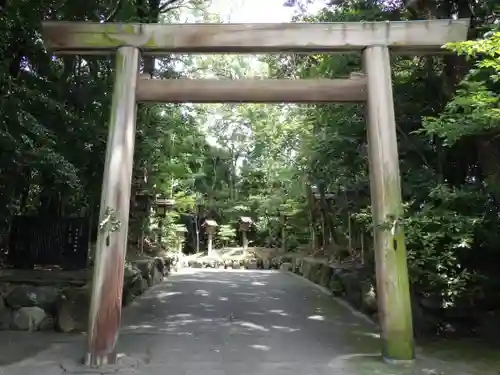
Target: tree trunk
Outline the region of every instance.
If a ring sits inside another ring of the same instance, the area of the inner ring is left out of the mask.
[[[489,137],[485,136],[480,138],[477,142],[478,160],[486,181],[487,187],[494,199],[498,207],[500,207],[500,154],[500,141],[496,138]]]
[[[337,244],[335,240],[335,229],[333,221],[330,214],[331,210],[326,197],[326,188],[324,183],[319,183],[318,185],[320,196],[320,204],[322,213],[324,228],[324,232],[325,238],[323,239],[324,243],[324,248],[327,248],[336,252],[338,248]]]
[[[196,246],[195,246],[197,255],[200,251],[200,239],[199,220],[199,210],[197,209],[198,211],[195,218],[195,224],[196,242]]]
[[[307,198],[309,207],[309,221],[311,237],[311,249],[315,250],[317,246],[316,225],[317,222],[316,217],[316,208],[314,196],[311,187],[310,182],[306,181],[305,185],[306,193]]]

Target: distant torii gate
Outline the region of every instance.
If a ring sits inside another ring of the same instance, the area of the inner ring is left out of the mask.
[[[116,75],[112,101],[100,211],[100,228],[98,236],[89,321],[87,365],[98,366],[116,361],[115,349],[120,322],[124,261],[126,250],[136,122],[136,102],[191,102],[198,103],[233,102],[300,103],[339,102],[367,102],[370,174],[379,313],[383,345],[382,354],[386,359],[409,360],[414,359],[414,347],[406,251],[403,231],[399,222],[403,215],[389,52],[408,55],[440,54],[443,43],[465,41],[469,26],[469,19],[396,22],[294,23],[268,24],[107,24],[75,22],[44,22],[43,29],[48,48],[58,54],[105,55],[116,53]],[[174,53],[312,53],[359,52],[363,54],[365,75],[356,79],[323,80],[153,80],[139,78],[140,53],[158,56]]]

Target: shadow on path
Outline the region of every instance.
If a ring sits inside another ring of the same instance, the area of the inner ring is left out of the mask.
[[[127,357],[141,360],[137,368],[124,366],[114,374],[223,375],[247,375],[251,374],[336,375],[392,374],[403,375],[437,374],[444,375],[491,375],[499,373],[489,361],[456,356],[448,360],[441,346],[419,353],[419,359],[411,367],[389,366],[379,359],[380,342],[376,327],[360,317],[310,283],[296,276],[274,271],[247,271],[187,270],[179,274],[173,275],[165,282],[152,288],[124,311],[118,351]],[[56,364],[63,359],[80,359],[84,349],[82,340],[75,337],[71,343],[54,343],[50,348],[19,364],[2,368],[1,374],[45,374],[58,375],[69,371]],[[478,348],[471,348],[470,353]]]

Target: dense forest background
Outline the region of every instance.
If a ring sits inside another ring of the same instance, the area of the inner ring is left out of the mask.
[[[159,226],[134,204],[140,194],[175,198],[177,205],[164,227],[166,247],[171,244],[174,223],[185,223],[189,230],[185,252],[196,251],[196,229],[205,218],[213,218],[222,225],[218,245],[233,245],[239,241],[235,223],[240,215],[249,215],[256,221],[249,238],[253,246],[281,246],[281,216],[286,216],[287,250],[311,248],[337,258],[349,255],[370,265],[372,261],[371,221],[364,109],[359,105],[139,105],[130,234],[132,248],[143,231],[154,241]],[[307,12],[307,2],[288,1],[284,6],[295,7],[297,20],[316,21],[402,20],[444,18],[471,18],[470,41],[445,47],[453,52],[445,56],[393,57],[394,96],[406,221],[405,226],[413,293],[425,296],[430,306],[445,312],[452,319],[464,319],[473,324],[486,319],[499,322],[500,298],[500,215],[500,112],[499,105],[500,33],[495,33],[499,1],[400,1],[335,0],[314,15]],[[113,69],[113,59],[72,57],[54,58],[41,41],[40,22],[44,20],[69,20],[115,22],[181,22],[187,14],[196,21],[217,21],[203,0],[75,0],[4,0],[0,2],[0,27],[3,32],[0,50],[0,246],[5,249],[12,219],[15,215],[35,215],[51,217],[87,217],[96,224],[102,178]],[[340,78],[361,70],[359,55],[212,56],[173,56],[144,62],[144,73],[159,77],[202,77]]]

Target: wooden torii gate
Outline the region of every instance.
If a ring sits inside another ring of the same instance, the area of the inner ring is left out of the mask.
[[[465,40],[469,26],[469,19],[397,22],[293,23],[269,24],[108,24],[76,22],[45,22],[42,26],[47,47],[57,54],[102,55],[116,54],[116,67],[100,209],[100,220],[89,318],[87,365],[98,366],[116,361],[115,349],[121,317],[121,300],[127,237],[137,102],[262,102],[271,103],[368,102],[367,118],[370,174],[379,313],[382,336],[382,353],[385,359],[410,360],[414,358],[414,347],[406,252],[403,231],[399,222],[403,215],[389,52],[408,55],[439,54],[443,44]],[[334,52],[362,52],[365,76],[354,79],[323,80],[160,80],[142,79],[139,74],[139,61],[141,54],[159,56],[174,53],[329,53]]]

